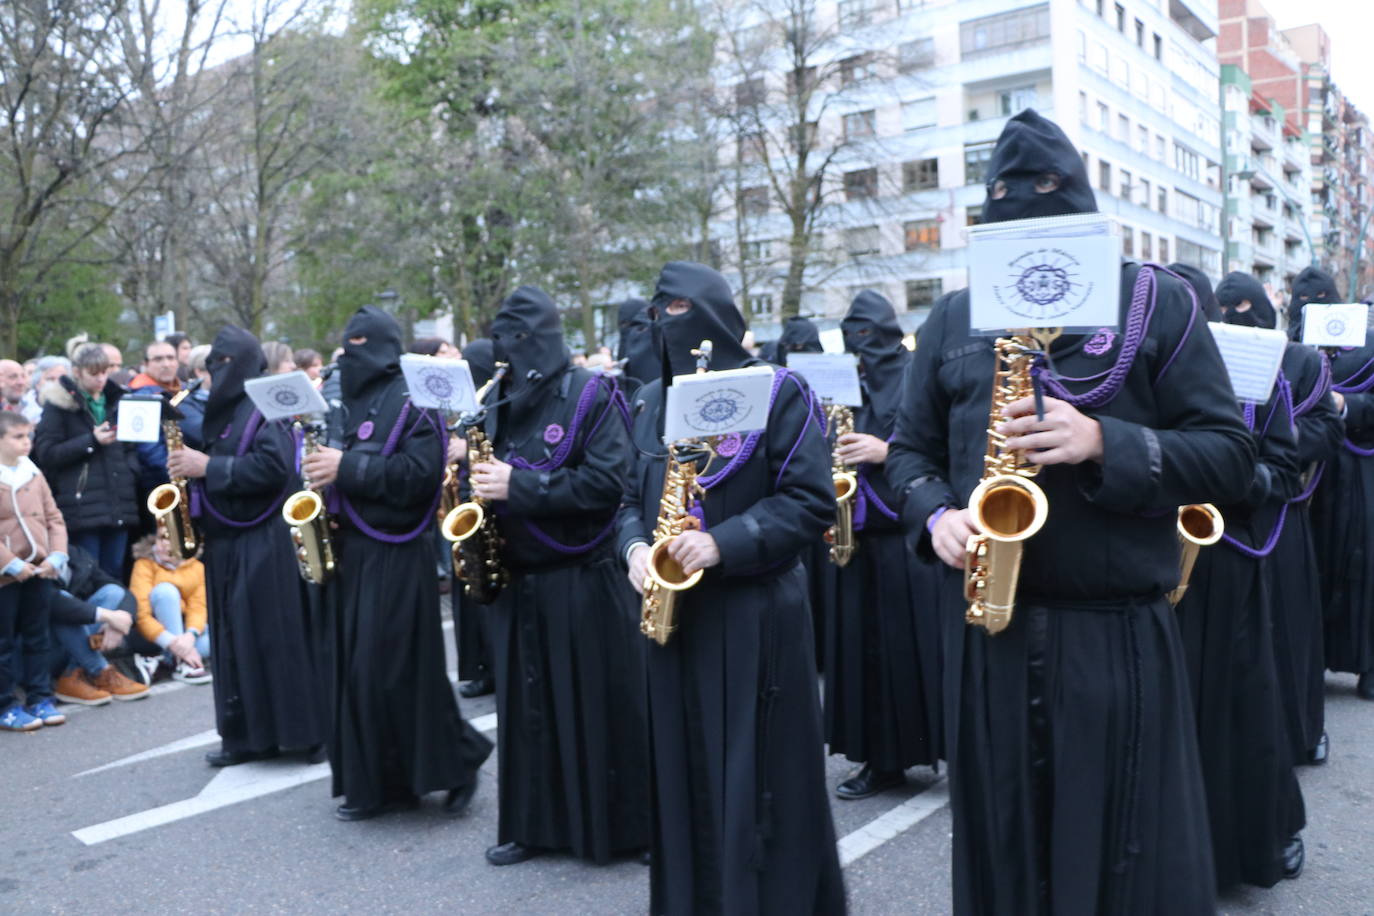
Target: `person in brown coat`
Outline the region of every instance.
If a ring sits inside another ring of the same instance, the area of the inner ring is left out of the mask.
[[[65,722],[65,717],[55,709],[49,670],[48,609],[56,589],[55,581],[67,564],[67,530],[46,480],[30,458],[32,424],[20,414],[0,411],[0,730],[25,731]],[[26,701],[22,706],[14,694],[17,680],[22,684]]]

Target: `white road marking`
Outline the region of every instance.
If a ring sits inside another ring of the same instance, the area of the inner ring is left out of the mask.
[[[943,778],[924,791],[867,823],[839,840],[837,844],[841,866],[846,867],[912,827],[932,814],[947,806],[949,802],[947,782]]]
[[[219,742],[219,736],[216,729],[212,729],[159,747],[123,758],[107,764],[77,773],[73,778],[89,775],[120,767],[137,763],[156,758],[212,745]]]

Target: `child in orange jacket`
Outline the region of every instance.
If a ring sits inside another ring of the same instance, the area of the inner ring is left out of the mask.
[[[206,661],[211,653],[208,627],[204,567],[199,559],[179,560],[172,552],[165,536],[160,533],[145,537],[135,544],[133,551],[135,558],[129,589],[138,602],[136,626],[141,635],[164,650],[163,662],[174,668],[173,679],[191,683],[205,683],[211,680]]]

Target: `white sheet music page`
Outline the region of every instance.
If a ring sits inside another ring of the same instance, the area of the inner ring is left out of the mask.
[[[862,393],[858,376],[856,355],[848,353],[790,353],[787,358],[789,369],[802,376],[819,397],[828,402],[855,407],[862,406]]]
[[[250,379],[243,384],[245,392],[266,420],[271,421],[305,415],[323,415],[327,409],[327,405],[304,371],[298,370],[293,372]]]
[[[1217,323],[1208,323],[1220,351],[1237,398],[1241,402],[1262,404],[1268,401],[1275,383],[1287,342],[1287,335],[1282,331]]]
[[[737,433],[742,434],[765,428],[767,424],[770,398],[775,372],[772,366],[754,366],[745,368],[676,376],[666,393],[664,442],[671,443],[682,440]]]

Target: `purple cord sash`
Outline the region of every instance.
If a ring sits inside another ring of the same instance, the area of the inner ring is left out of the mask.
[[[290,480],[282,492],[262,514],[248,521],[240,521],[229,517],[216,508],[205,490],[204,480],[199,480],[190,492],[192,518],[198,518],[207,514],[217,522],[230,528],[245,529],[255,527],[261,524],[278,512],[286,499],[295,489]],[[246,455],[263,424],[265,418],[255,408],[251,413],[239,440],[234,457],[240,458]]]
[[[354,526],[367,536],[380,542],[391,544],[407,543],[418,537],[428,528],[435,516],[442,497],[442,476],[430,506],[417,526],[409,532],[397,535],[388,534],[373,527],[364,520],[342,491],[337,486],[331,487],[331,495],[337,498],[337,502]],[[437,433],[441,452],[441,468],[447,464],[447,436],[442,424],[426,409],[422,409],[416,422],[402,437],[402,431],[411,409],[411,401],[407,399],[380,453],[383,458],[391,456],[404,438],[408,439],[423,421],[428,420]]]
[[[1255,559],[1262,559],[1270,555],[1276,546],[1284,527],[1289,506],[1287,502],[1282,505],[1279,515],[1271,532],[1263,547],[1257,549],[1250,547],[1227,534],[1222,534],[1222,540],[1229,546],[1241,553]]]
[[[859,469],[856,475],[859,486],[853,519],[853,526],[856,531],[864,530],[866,525],[868,508],[871,503],[884,517],[894,522],[899,521],[899,515],[884,503],[872,486],[867,477],[868,467],[864,466]]]

